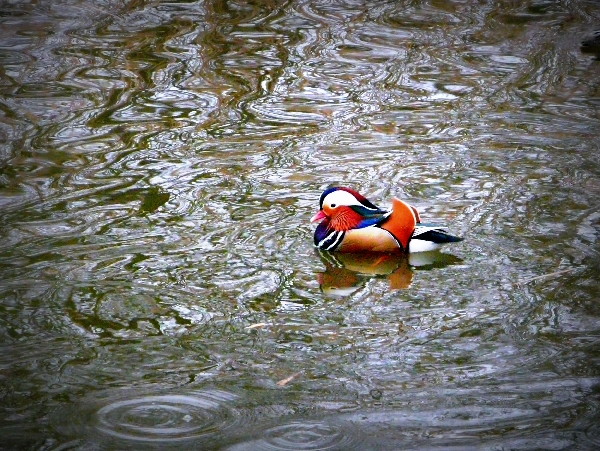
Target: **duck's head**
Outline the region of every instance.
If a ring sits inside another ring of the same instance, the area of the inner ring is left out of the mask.
[[[337,231],[344,231],[365,226],[365,220],[376,220],[382,217],[387,212],[380,209],[359,193],[351,189],[343,187],[332,187],[327,189],[321,194],[319,204],[320,210],[311,218],[311,222],[322,222],[326,224],[328,228]]]

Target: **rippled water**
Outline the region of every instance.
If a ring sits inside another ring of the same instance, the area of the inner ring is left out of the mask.
[[[600,7],[596,1],[465,2],[444,0],[371,2],[351,1],[177,2],[44,0],[3,2],[0,11],[0,448],[40,450],[208,449],[239,450],[506,449],[594,450],[600,448],[600,253],[600,44],[580,45],[600,28]],[[440,254],[380,260],[322,254],[313,249],[311,218],[322,190],[333,183],[353,187],[383,206],[395,195],[419,207],[423,220],[445,223],[465,240]]]

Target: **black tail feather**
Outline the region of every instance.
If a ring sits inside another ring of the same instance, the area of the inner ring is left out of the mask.
[[[446,243],[459,242],[464,239],[438,230],[429,230],[417,236],[418,239],[429,241],[436,243],[442,244]]]

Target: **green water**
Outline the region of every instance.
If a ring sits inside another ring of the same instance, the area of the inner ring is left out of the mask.
[[[431,449],[597,450],[600,444],[600,51],[579,44],[600,27],[600,6],[595,2],[326,1],[182,2],[42,0],[0,3],[0,450],[370,450]],[[384,207],[395,195],[418,207],[423,221],[444,223],[465,240],[422,262],[400,258],[381,263],[322,255],[313,248],[311,216],[316,212],[320,193],[332,183],[352,187]]]

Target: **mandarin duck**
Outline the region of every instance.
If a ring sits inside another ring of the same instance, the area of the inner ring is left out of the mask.
[[[449,234],[446,228],[438,225],[421,223],[419,215],[416,208],[396,198],[392,199],[392,208],[388,210],[381,209],[357,192],[346,187],[333,187],[325,190],[320,197],[320,210],[311,218],[311,222],[321,221],[314,232],[314,244],[321,250],[358,253],[365,252],[396,253],[410,253],[432,251],[440,248],[443,244],[462,241],[462,238]]]

